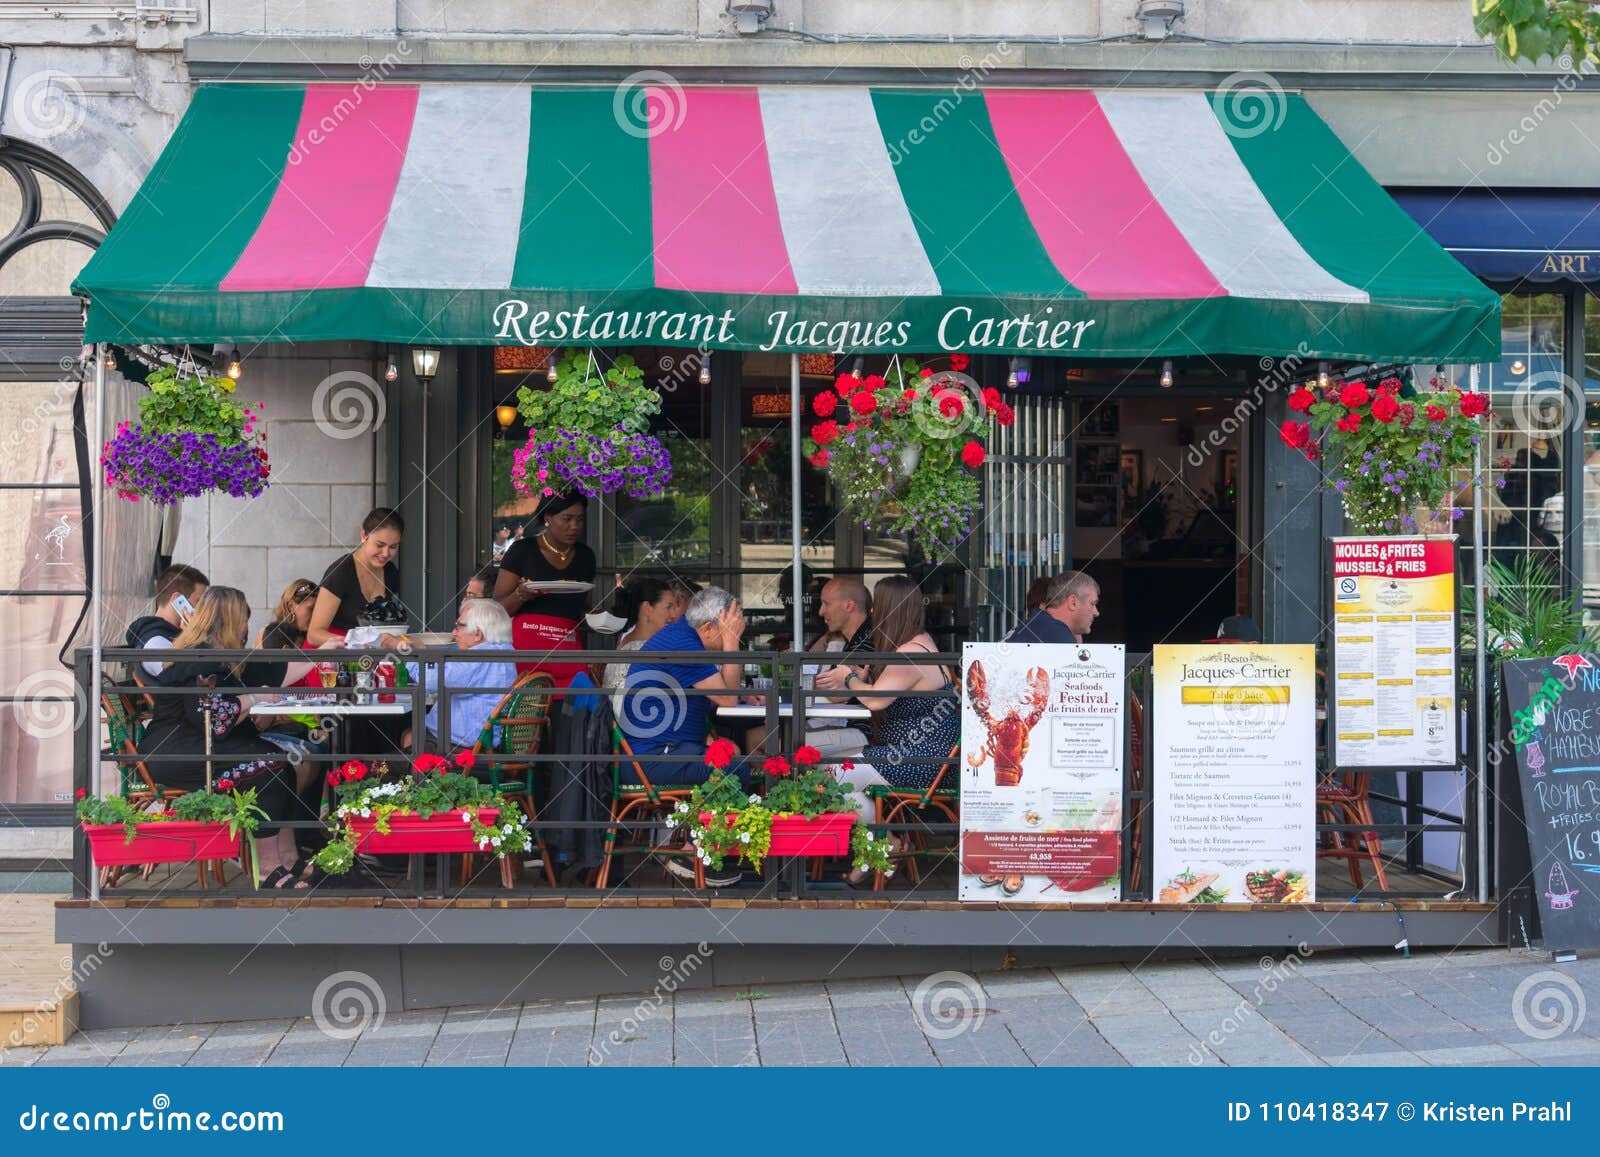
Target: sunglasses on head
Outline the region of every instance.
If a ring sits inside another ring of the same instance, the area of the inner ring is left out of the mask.
[[[294,601],[298,602],[317,594],[320,589],[317,584],[311,583],[306,583],[296,587],[293,597]]]

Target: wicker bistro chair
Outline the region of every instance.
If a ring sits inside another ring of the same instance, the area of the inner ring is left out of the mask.
[[[620,759],[612,768],[613,779],[609,826],[604,837],[605,851],[595,882],[596,889],[604,889],[608,883],[613,857],[626,854],[686,856],[693,864],[695,888],[705,888],[703,865],[694,852],[692,843],[681,847],[645,843],[618,846],[618,831],[625,826],[649,830],[653,826],[645,821],[653,813],[670,811],[679,802],[688,802],[693,790],[690,786],[653,783],[619,729],[614,731],[615,746]],[[622,767],[625,758],[638,782],[622,783]]]
[[[122,694],[102,693],[101,702],[108,735],[108,747],[101,752],[103,760],[114,756],[138,756],[138,743],[143,731],[143,723],[130,698]],[[159,802],[164,806],[188,793],[184,789],[166,788],[157,784],[144,760],[136,759],[118,763],[119,790],[122,796],[135,808],[146,809]],[[221,860],[197,862],[197,883],[202,890],[208,888],[207,871],[214,875],[219,886],[226,882]],[[116,865],[101,869],[102,887],[115,887],[128,865]],[[147,865],[142,875],[148,877],[153,866]]]
[[[959,772],[960,746],[953,745],[929,786],[922,789],[907,789],[884,785],[869,786],[865,794],[875,803],[876,825],[906,823],[906,817],[929,811],[937,812],[946,823],[959,824]],[[907,837],[908,849],[892,855],[891,860],[904,860],[908,877],[915,883],[920,881],[919,857],[959,853],[959,832],[952,843],[929,846],[926,833],[913,831],[901,833]],[[873,883],[873,891],[885,891],[887,878],[883,872],[875,872]]]
[[[1339,777],[1328,776],[1319,779],[1316,792],[1318,822],[1357,825],[1375,823],[1369,800],[1370,772],[1345,772]],[[1359,891],[1363,886],[1360,860],[1369,860],[1381,891],[1388,891],[1379,836],[1375,828],[1371,830],[1324,833],[1325,839],[1316,854],[1318,858],[1342,859],[1346,861],[1354,887]]]
[[[536,688],[554,688],[554,678],[547,673],[535,670],[522,675],[491,713],[471,751],[480,759],[473,772],[481,778],[486,775],[493,790],[504,793],[516,803],[531,823],[537,821],[534,793],[535,764],[517,759],[499,759],[495,756],[529,756],[538,754],[548,729],[551,695],[529,693]],[[535,839],[547,883],[552,887],[557,883],[544,837],[536,832]],[[509,859],[501,859],[502,885],[512,887],[517,867]],[[461,856],[460,883],[465,886],[472,877],[473,852]]]

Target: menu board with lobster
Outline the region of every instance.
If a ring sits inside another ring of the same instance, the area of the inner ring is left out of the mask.
[[[1153,659],[1152,788],[1154,899],[1163,903],[1295,903],[1315,900],[1315,724],[1315,654],[1313,645],[1221,643],[1155,646]]]
[[[1125,654],[1122,645],[966,643],[963,648],[960,897],[964,901],[1103,902],[1121,899],[1121,827],[1123,792]]]

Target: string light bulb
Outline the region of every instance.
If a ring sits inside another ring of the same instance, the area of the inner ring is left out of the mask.
[[[851,372],[853,377],[859,381],[863,379],[864,375],[864,357],[859,356],[854,359]]]
[[[226,369],[227,377],[235,381],[239,380],[243,373],[241,356],[236,346],[230,352]]]
[[[114,371],[116,368],[116,360],[113,347],[107,345],[102,360],[102,364],[107,371]]]
[[[384,376],[385,381],[391,383],[397,381],[399,374],[397,364],[392,353],[388,355]]]
[[[698,380],[701,385],[709,385],[712,379],[711,362],[711,353],[707,350],[701,357]]]
[[[1163,362],[1160,377],[1160,386],[1163,388],[1171,388],[1174,383],[1174,369],[1172,359],[1165,359]]]
[[[558,381],[558,357],[559,351],[555,349],[551,349],[549,353],[546,377],[547,382],[553,385]]]
[[[1330,383],[1330,370],[1329,363],[1325,361],[1318,362],[1318,375],[1317,382],[1320,389],[1326,390]]]
[[[1008,388],[1016,388],[1019,384],[1020,380],[1018,370],[1018,359],[1014,357],[1009,359],[1009,371],[1007,381]]]

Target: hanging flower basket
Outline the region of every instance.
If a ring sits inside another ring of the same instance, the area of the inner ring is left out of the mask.
[[[662,443],[648,432],[652,417],[662,409],[659,393],[644,384],[643,373],[630,355],[619,355],[602,374],[591,351],[578,350],[556,361],[556,380],[546,388],[523,387],[518,391],[519,409],[530,430],[526,445],[513,452],[512,483],[522,493],[540,497],[571,488],[591,498],[620,491],[640,499],[660,496],[671,476],[670,456]]]
[[[818,419],[804,445],[811,464],[830,471],[845,503],[870,527],[915,536],[931,556],[951,554],[972,532],[980,515],[981,489],[976,472],[987,457],[983,442],[994,424],[1011,425],[1015,415],[995,388],[983,389],[963,372],[971,362],[965,354],[954,354],[948,369],[939,371],[910,359],[893,358],[885,375],[840,374],[833,389],[814,396],[811,407]]]
[[[189,369],[166,367],[151,374],[145,384],[150,391],[139,400],[140,422],[121,422],[114,436],[103,446],[102,461],[107,485],[125,500],[148,499],[158,505],[170,505],[181,499],[218,491],[235,497],[255,497],[269,485],[270,463],[260,426],[262,406],[241,406],[232,397],[237,385],[227,377],[203,377]]]
[[[1348,522],[1360,534],[1416,532],[1420,511],[1459,520],[1463,512],[1453,499],[1470,480],[1485,427],[1491,417],[1487,394],[1469,393],[1431,378],[1428,389],[1407,396],[1401,376],[1389,376],[1372,385],[1364,381],[1335,382],[1322,392],[1305,385],[1290,393],[1288,407],[1310,419],[1285,421],[1279,432],[1283,442],[1314,462],[1326,459],[1328,485],[1341,495]]]

